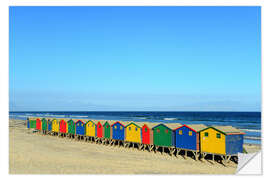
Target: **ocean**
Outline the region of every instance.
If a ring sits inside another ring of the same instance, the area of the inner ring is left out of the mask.
[[[261,144],[261,112],[148,112],[136,112],[138,111],[130,112],[120,112],[112,111],[114,112],[90,111],[85,112],[81,111],[71,112],[10,112],[9,114],[10,118],[26,120],[26,118],[30,116],[49,117],[67,118],[82,119],[98,119],[111,120],[130,121],[157,122],[170,123],[193,124],[204,124],[208,126],[215,125],[230,125],[240,129],[246,133],[244,136],[244,143],[257,144]]]

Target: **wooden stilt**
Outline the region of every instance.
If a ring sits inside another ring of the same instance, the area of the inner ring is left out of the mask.
[[[199,160],[200,153],[199,152],[195,152],[195,159],[196,161]]]
[[[172,147],[169,147],[169,155],[172,156],[172,155],[175,151],[176,149]]]
[[[178,157],[180,150],[181,149],[175,149],[177,150],[176,155],[176,157]]]
[[[232,155],[228,155],[227,157],[227,155],[223,158],[222,158],[225,164],[226,162],[226,164],[229,163],[231,156]]]
[[[155,145],[150,145],[150,149],[149,147],[150,151],[153,151],[153,149],[155,153],[154,146]]]

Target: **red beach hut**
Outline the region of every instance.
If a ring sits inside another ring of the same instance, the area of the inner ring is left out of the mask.
[[[37,130],[41,130],[41,120],[42,119],[38,118],[36,120],[36,128]]]
[[[67,133],[67,122],[66,121],[62,119],[61,121],[60,119],[60,128],[59,126],[60,133]]]
[[[96,136],[99,138],[103,138],[104,137],[103,132],[103,124],[102,126],[103,122],[104,121],[99,121],[97,122],[96,131]]]
[[[142,127],[142,144],[146,144],[151,145],[153,144],[153,133],[152,128],[158,125],[160,123],[146,123],[148,124],[143,123],[141,126],[141,123],[140,122],[141,127]]]

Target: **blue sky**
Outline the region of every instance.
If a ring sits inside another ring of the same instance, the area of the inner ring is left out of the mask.
[[[261,111],[261,12],[260,7],[10,7],[10,94],[10,110],[17,111],[98,111],[154,111]]]

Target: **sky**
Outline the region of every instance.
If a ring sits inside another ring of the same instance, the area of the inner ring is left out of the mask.
[[[9,103],[10,111],[261,111],[261,7],[21,7],[17,6],[9,8]]]

